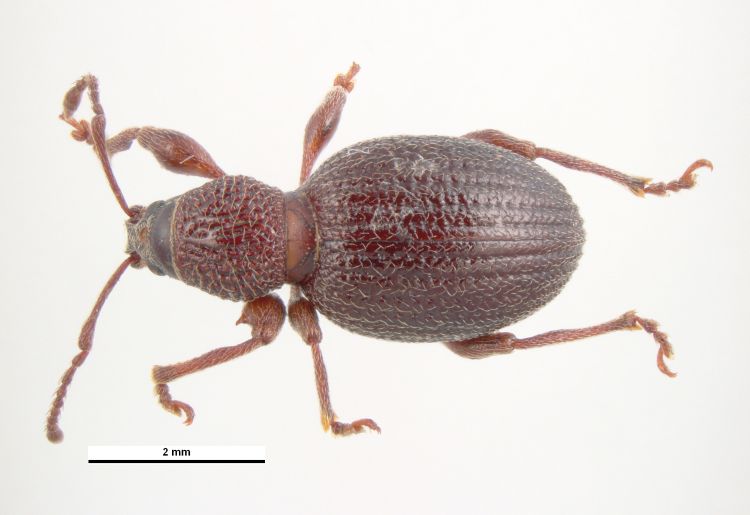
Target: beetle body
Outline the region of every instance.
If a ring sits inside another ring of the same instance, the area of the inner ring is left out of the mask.
[[[584,241],[583,223],[564,186],[533,161],[541,157],[570,169],[593,173],[624,185],[639,196],[664,194],[693,187],[695,169],[713,166],[705,159],[694,161],[677,180],[655,183],[488,128],[458,137],[428,136],[398,136],[368,140],[339,151],[312,172],[315,161],[335,131],[359,65],[353,64],[346,74],[340,74],[305,128],[299,189],[287,193],[246,176],[227,176],[200,144],[182,132],[152,127],[131,127],[107,139],[96,77],[85,75],[64,95],[62,119],[73,127],[72,137],[93,146],[117,201],[127,216],[128,255],[105,285],[81,331],[77,354],[60,382],[47,419],[47,438],[56,443],[63,438],[58,421],[72,377],[90,353],[97,316],[111,290],[128,267],[147,267],[158,275],[167,275],[219,297],[245,303],[239,322],[251,325],[251,338],[240,344],[215,349],[194,358],[151,370],[160,405],[191,423],[195,413],[188,404],[172,398],[168,382],[251,352],[274,341],[286,318],[311,350],[323,428],[341,436],[380,428],[372,419],[363,418],[347,423],[338,420],[330,400],[327,374],[320,346],[322,339],[317,312],[350,331],[377,338],[412,342],[440,341],[459,356],[475,359],[628,329],[644,329],[658,343],[657,366],[665,375],[674,376],[663,361],[672,356],[672,346],[656,322],[630,311],[611,321],[587,327],[551,331],[524,338],[498,330],[533,313],[559,293],[577,266]],[[203,177],[209,182],[182,195],[144,207],[127,205],[115,179],[109,157],[129,148],[135,140],[170,171]],[[95,116],[88,122],[73,117],[87,88]],[[291,285],[288,306],[272,292],[286,283]]]
[[[143,232],[130,228],[130,249],[139,253],[147,265],[224,299],[251,301],[288,282],[300,284],[306,296],[320,312],[339,325],[359,334],[400,341],[448,341],[487,334],[527,316],[557,295],[577,265],[584,240],[581,218],[564,187],[538,165],[509,151],[468,139],[432,136],[402,136],[369,140],[344,149],[323,163],[309,181],[297,191],[288,195],[247,177],[233,176],[217,179],[164,203],[155,203],[145,211],[153,213],[147,246],[137,242]]]

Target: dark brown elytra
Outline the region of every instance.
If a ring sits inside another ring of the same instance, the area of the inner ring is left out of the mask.
[[[180,363],[152,368],[155,390],[162,407],[192,423],[194,409],[170,396],[169,381],[244,355],[273,341],[285,321],[285,305],[272,291],[290,283],[289,322],[311,349],[323,427],[340,436],[381,428],[369,417],[347,423],[339,421],[331,405],[317,311],[354,333],[394,340],[441,342],[458,355],[476,359],[523,349],[570,341],[624,329],[644,329],[658,343],[657,366],[665,375],[674,376],[663,361],[672,355],[672,346],[655,321],[628,312],[611,321],[585,328],[557,330],[522,339],[498,330],[533,313],[559,293],[577,266],[585,237],[577,207],[559,182],[533,161],[541,157],[571,169],[593,173],[623,184],[637,195],[660,195],[693,187],[695,170],[713,165],[705,159],[695,161],[676,181],[652,183],[564,153],[540,147],[495,130],[472,132],[461,137],[401,136],[369,140],[339,151],[312,174],[313,164],[334,133],[359,65],[353,64],[347,73],[336,76],[333,86],[306,125],[299,190],[287,193],[245,176],[227,176],[200,144],[181,132],[150,127],[131,128],[107,139],[96,77],[84,75],[66,94],[61,119],[73,127],[72,137],[93,146],[120,207],[127,213],[127,256],[106,283],[82,329],[78,343],[80,350],[63,376],[47,418],[47,438],[56,443],[64,437],[58,423],[68,385],[90,352],[97,317],[109,293],[126,269],[147,267],[157,275],[167,275],[222,298],[245,302],[239,322],[251,325],[251,338],[238,345],[220,348]],[[114,177],[109,159],[135,142],[148,149],[167,170],[210,179],[206,184],[176,197],[144,207],[127,205]],[[94,114],[90,122],[73,118],[87,89]]]

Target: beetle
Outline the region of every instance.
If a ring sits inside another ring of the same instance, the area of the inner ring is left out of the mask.
[[[166,275],[225,299],[245,302],[238,322],[251,325],[251,338],[237,345],[215,349],[193,359],[151,370],[160,405],[191,423],[195,417],[191,405],[171,397],[168,382],[243,355],[274,341],[287,316],[284,303],[273,291],[289,283],[288,321],[312,352],[322,426],[339,436],[381,429],[371,418],[361,418],[348,423],[338,420],[331,404],[317,312],[354,333],[391,340],[444,343],[454,354],[475,359],[584,338],[624,329],[644,329],[658,343],[657,364],[660,371],[673,378],[663,359],[673,356],[671,344],[656,322],[630,311],[610,321],[589,327],[551,331],[522,339],[499,330],[532,314],[559,294],[578,264],[584,241],[583,222],[564,186],[534,161],[541,157],[570,169],[593,173],[624,185],[637,195],[662,195],[695,186],[694,171],[714,166],[703,158],[692,163],[678,179],[666,183],[633,176],[493,130],[476,131],[460,137],[426,136],[385,137],[357,143],[335,154],[312,173],[315,160],[334,134],[360,66],[353,62],[347,73],[338,76],[305,128],[299,189],[286,193],[248,177],[227,175],[200,144],[181,132],[151,127],[132,127],[106,139],[106,121],[95,76],[85,75],[65,94],[61,119],[73,127],[72,138],[93,146],[118,203],[127,215],[127,256],[105,284],[79,335],[79,351],[61,380],[47,417],[47,438],[54,443],[63,439],[59,418],[72,377],[90,353],[97,317],[109,293],[127,268],[148,268],[157,275]],[[131,147],[134,140],[152,153],[162,166],[173,172],[203,177],[210,181],[181,195],[146,206],[128,206],[115,179],[109,158]],[[94,115],[90,121],[73,118],[87,89]]]

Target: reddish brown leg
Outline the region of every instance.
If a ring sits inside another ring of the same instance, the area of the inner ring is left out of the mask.
[[[300,184],[304,183],[311,174],[313,165],[322,150],[330,140],[335,132],[347,97],[347,93],[351,92],[354,86],[353,78],[360,69],[359,64],[353,63],[347,73],[337,75],[333,83],[333,87],[327,94],[323,101],[312,115],[307,124],[304,137],[302,164],[300,178]]]
[[[314,164],[322,150],[332,138],[338,125],[348,93],[352,91],[354,84],[354,76],[358,73],[360,66],[353,62],[346,74],[338,74],[333,81],[333,88],[328,92],[323,100],[311,116],[306,125],[303,144],[303,152],[300,179],[300,185],[304,184],[311,174]],[[291,289],[290,301],[300,296],[300,290],[298,286],[292,284]]]
[[[496,354],[504,354],[509,353],[516,349],[524,349],[577,340],[614,331],[627,329],[631,330],[642,329],[652,335],[659,347],[657,354],[657,365],[660,371],[670,377],[675,377],[675,373],[671,372],[664,362],[665,357],[669,358],[673,357],[673,350],[666,334],[658,330],[658,324],[655,320],[646,319],[636,315],[635,311],[629,311],[616,319],[599,325],[578,329],[557,330],[526,338],[516,338],[512,333],[499,333],[482,336],[467,340],[444,343],[448,348],[457,354],[467,358],[476,359],[484,358]]]
[[[85,75],[74,84],[64,97],[63,110],[60,118],[73,127],[72,135],[74,139],[91,144],[100,160],[117,200],[129,216],[134,215],[125,202],[121,192],[115,181],[110,162],[111,155],[129,148],[133,140],[137,140],[142,146],[151,152],[162,165],[170,171],[213,179],[223,176],[224,172],[218,167],[205,149],[189,136],[175,131],[150,127],[128,129],[107,140],[105,138],[106,118],[99,98],[98,81],[94,75]],[[94,116],[90,122],[72,118],[80,105],[82,94],[88,89]]]
[[[698,169],[704,167],[714,169],[712,163],[705,159],[700,159],[691,164],[678,179],[668,182],[651,183],[651,179],[640,177],[631,176],[609,168],[562,152],[540,147],[529,141],[519,139],[499,131],[493,130],[483,130],[467,134],[462,137],[486,142],[509,150],[531,160],[542,158],[552,161],[567,168],[597,174],[622,184],[629,188],[635,194],[642,197],[646,194],[665,195],[669,190],[674,192],[684,189],[692,188],[695,184],[694,172]]]
[[[326,95],[322,102],[310,117],[305,129],[303,145],[303,153],[300,177],[300,185],[304,184],[312,173],[312,169],[317,158],[334,134],[340,120],[347,95],[354,87],[354,77],[358,72],[360,68],[357,63],[353,63],[346,74],[338,74],[333,82],[333,87]],[[290,311],[292,303],[301,297],[299,285],[291,285],[290,294]],[[318,354],[324,381],[325,383],[325,369],[319,349],[312,352]],[[320,378],[319,369],[316,364],[316,377]],[[327,382],[326,384],[326,399],[327,397]],[[320,393],[320,380],[318,385]],[[326,429],[328,425],[324,422]]]
[[[221,178],[225,173],[213,160],[209,153],[199,143],[189,136],[177,131],[150,127],[129,128],[107,140],[106,145],[109,155],[129,149],[133,141],[137,140],[142,147],[150,151],[164,168],[175,173],[198,176],[210,179]]]
[[[241,316],[236,323],[248,323],[252,328],[251,339],[238,345],[215,349],[191,360],[167,366],[155,366],[152,371],[152,376],[155,383],[155,392],[158,396],[160,404],[167,410],[179,416],[185,414],[185,424],[191,424],[194,417],[194,410],[186,403],[172,399],[167,383],[181,377],[233,359],[249,353],[256,349],[266,345],[275,339],[283,324],[285,316],[284,306],[280,298],[275,295],[268,295],[246,303]]]
[[[327,374],[320,347],[320,343],[322,336],[316,312],[311,302],[306,299],[297,296],[290,299],[289,310],[289,319],[292,326],[295,330],[311,348],[315,371],[316,383],[320,406],[321,422],[326,431],[330,428],[334,435],[347,435],[359,433],[368,428],[375,431],[380,432],[378,425],[372,419],[359,419],[349,423],[345,423],[338,421],[330,400]]]

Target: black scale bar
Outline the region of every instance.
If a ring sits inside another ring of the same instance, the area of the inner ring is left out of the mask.
[[[265,460],[211,460],[189,459],[180,460],[166,459],[162,460],[158,459],[135,459],[117,460],[97,459],[95,460],[88,460],[88,463],[265,463]]]

